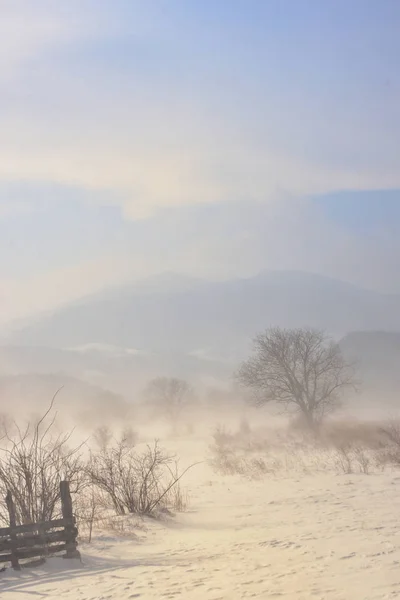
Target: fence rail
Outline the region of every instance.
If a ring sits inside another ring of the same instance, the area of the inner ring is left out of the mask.
[[[10,527],[0,528],[0,563],[10,562],[15,570],[20,570],[19,559],[42,558],[61,552],[65,552],[64,558],[81,558],[77,548],[77,540],[78,532],[73,514],[71,496],[68,482],[64,481],[60,483],[60,493],[63,518],[44,522],[20,525],[16,525],[15,508],[12,496],[8,492],[6,500],[10,521]]]
[[[59,519],[43,522],[34,523],[12,527],[0,528],[0,542],[1,538],[9,536],[16,528],[19,534],[27,534],[31,532],[35,532],[39,528],[44,531],[55,528],[63,528],[67,525],[70,526],[75,524],[75,520],[66,518]]]

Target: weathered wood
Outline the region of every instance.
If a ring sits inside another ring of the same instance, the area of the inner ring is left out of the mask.
[[[20,549],[16,551],[16,554],[19,559],[25,559],[37,557],[42,557],[44,553],[44,548],[41,546],[36,548],[24,549]],[[54,554],[66,551],[67,549],[67,544],[66,543],[62,544],[59,544],[49,547],[49,553]],[[13,554],[8,554],[0,555],[0,563],[11,562]]]
[[[46,533],[46,530],[41,527],[39,523],[37,538],[38,536],[39,540],[39,544],[43,547],[43,553],[42,557],[45,561],[46,560],[49,554],[48,543],[47,545],[45,537]],[[32,538],[29,543],[29,540],[27,545],[28,547],[32,547],[33,543],[32,542]],[[24,537],[26,536],[22,536],[20,537]]]
[[[45,532],[42,534],[32,534],[17,536],[14,541],[7,539],[0,541],[0,553],[11,550],[13,544],[16,549],[18,548],[31,547],[37,545],[48,545],[52,543],[61,541],[65,542],[74,541],[78,534],[78,530],[74,527],[73,529],[66,531],[67,530],[62,530],[50,532]]]
[[[68,519],[70,520],[74,518],[73,513],[72,500],[70,492],[69,481],[60,481],[60,493],[62,508],[62,514],[64,519]],[[76,558],[80,558],[80,554],[77,548],[76,533],[72,540],[68,541],[66,554],[64,558],[71,559]],[[65,525],[65,532],[73,533],[73,527],[69,525]]]
[[[43,557],[36,559],[22,564],[20,568],[25,569],[38,566],[44,565],[46,561],[47,560]]]
[[[67,519],[63,518],[44,522],[28,524],[24,525],[19,525],[14,527],[0,528],[0,538],[9,536],[12,532],[13,533],[19,534],[32,532],[37,531],[40,529],[47,530],[58,528],[73,527],[75,526],[75,519],[73,516],[71,519]]]
[[[48,555],[65,552],[64,558],[80,558],[80,554],[77,549],[77,541],[78,531],[76,527],[76,521],[73,514],[72,501],[68,482],[64,481],[59,484],[63,518],[49,521],[18,526],[16,524],[16,514],[15,507],[11,493],[7,494],[6,501],[10,518],[10,526],[6,528],[0,528],[0,563],[11,562],[14,569],[21,569],[18,559],[24,559],[37,558],[45,560]]]
[[[12,496],[11,492],[9,491],[6,497],[6,503],[9,515],[10,525],[11,530],[16,527],[16,520],[15,507]],[[16,548],[15,544],[16,540],[16,534],[12,530],[10,535],[11,541],[11,555],[10,559],[13,569],[17,571],[21,570],[16,552]]]

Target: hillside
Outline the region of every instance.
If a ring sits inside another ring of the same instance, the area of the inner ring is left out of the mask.
[[[218,359],[235,361],[242,356],[253,334],[271,325],[291,326],[314,326],[324,328],[338,337],[354,330],[400,330],[399,297],[368,291],[340,281],[300,272],[264,272],[252,278],[217,282],[199,281],[168,275],[145,282],[109,290],[92,296],[58,310],[12,332],[4,341],[10,344],[59,348],[75,348],[94,343],[129,349],[140,354],[152,353],[193,355],[212,360]]]
[[[34,418],[45,411],[55,393],[60,389],[55,406],[58,416],[58,422],[67,423],[74,427],[79,422],[79,426],[91,430],[95,427],[107,423],[123,423],[129,409],[127,404],[122,397],[110,391],[69,376],[65,374],[27,374],[0,377],[0,414],[7,414],[20,420]]]
[[[340,343],[343,352],[348,359],[356,361],[359,378],[362,382],[361,389],[368,389],[370,393],[375,394],[376,403],[391,401],[393,408],[400,408],[400,332],[364,331],[350,332],[343,338]]]

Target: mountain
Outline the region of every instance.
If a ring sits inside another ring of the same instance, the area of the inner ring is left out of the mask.
[[[45,316],[12,332],[4,343],[22,346],[37,346],[53,348],[74,349],[84,348],[94,344],[104,348],[122,348],[139,358],[150,354],[200,357],[204,360],[236,362],[246,352],[250,339],[258,332],[272,325],[291,327],[312,326],[324,328],[339,338],[350,330],[400,330],[400,296],[379,293],[362,289],[347,283],[317,275],[300,272],[264,272],[252,278],[217,282],[203,281],[170,274],[96,294]]]

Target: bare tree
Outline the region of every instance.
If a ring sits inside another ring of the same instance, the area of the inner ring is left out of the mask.
[[[254,352],[250,359],[242,364],[238,374],[239,381],[253,392],[257,403],[262,404],[275,401],[287,411],[294,410],[300,413],[309,427],[315,428],[327,414],[333,411],[338,405],[342,395],[346,389],[355,385],[353,366],[346,362],[338,345],[322,331],[313,329],[291,329],[271,328],[256,337],[254,341]]]
[[[146,391],[146,396],[149,402],[154,406],[158,413],[169,420],[175,428],[182,414],[194,401],[194,393],[189,383],[182,379],[165,377],[158,377],[149,382]]]

